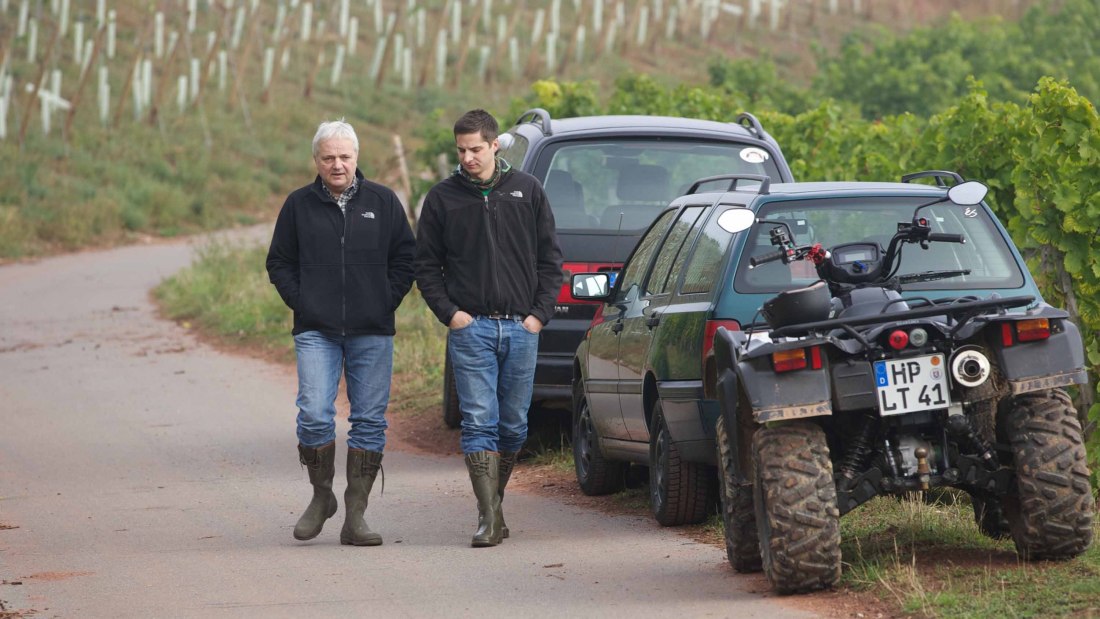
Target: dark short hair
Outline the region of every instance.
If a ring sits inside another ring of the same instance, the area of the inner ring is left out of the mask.
[[[492,143],[499,135],[499,127],[495,118],[483,109],[475,109],[465,113],[454,125],[454,134],[455,136],[479,133],[486,142]]]

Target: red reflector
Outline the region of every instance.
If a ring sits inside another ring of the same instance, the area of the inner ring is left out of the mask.
[[[772,354],[773,365],[775,372],[779,373],[804,369],[808,367],[806,355],[806,349],[795,349],[793,350],[779,351]]]
[[[821,369],[822,365],[821,355],[821,351],[819,346],[815,346],[810,349],[810,365],[811,369]]]
[[[895,330],[889,335],[888,342],[890,346],[896,350],[901,350],[907,346],[909,339],[908,333],[902,330]]]
[[[1018,342],[1026,342],[1042,340],[1049,338],[1050,334],[1049,319],[1032,319],[1028,320],[1019,321],[1015,323]]]
[[[1012,346],[1015,342],[1014,337],[1014,332],[1012,324],[1007,322],[1002,324],[1002,345],[1007,348]]]

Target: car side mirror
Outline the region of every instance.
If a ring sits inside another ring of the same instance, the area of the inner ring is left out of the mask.
[[[582,273],[573,275],[571,281],[571,293],[574,298],[580,300],[605,300],[609,297],[611,288],[611,279],[608,273],[603,272],[599,273]]]

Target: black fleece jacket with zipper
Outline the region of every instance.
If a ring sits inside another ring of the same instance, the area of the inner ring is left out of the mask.
[[[324,189],[319,175],[312,184],[299,189],[289,195],[278,216],[266,263],[270,280],[284,301],[293,311],[293,334],[314,330],[334,335],[395,335],[394,312],[410,289],[414,275],[415,241],[402,206],[394,193],[385,186],[367,180],[356,170],[359,185],[356,193],[346,205],[346,216]]]
[[[562,255],[557,240],[553,215],[542,187],[534,176],[514,169],[503,174],[498,184],[486,195],[458,172],[434,186],[426,197],[417,226],[416,280],[423,298],[441,323],[447,326],[458,309],[475,316],[500,313],[535,316],[545,325],[553,317],[554,305],[562,280]]]

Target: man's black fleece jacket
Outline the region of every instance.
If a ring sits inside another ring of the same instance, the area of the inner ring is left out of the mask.
[[[403,208],[394,193],[384,186],[365,180],[357,169],[358,191],[346,206],[346,217],[335,201],[325,193],[319,176],[312,184],[290,193],[277,219],[266,263],[270,279],[284,301],[293,311],[293,334],[314,330],[334,335],[395,335],[394,312],[411,287],[414,273],[415,241]]]
[[[460,174],[455,174],[434,186],[425,199],[418,224],[416,270],[417,284],[423,297],[440,322],[447,326],[458,309],[473,315],[500,313],[535,316],[545,325],[553,317],[554,305],[562,280],[562,255],[557,241],[553,215],[542,187],[533,176],[514,169],[504,173],[499,183],[486,195]]]

